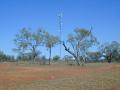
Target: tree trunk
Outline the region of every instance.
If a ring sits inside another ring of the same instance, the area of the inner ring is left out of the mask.
[[[81,57],[81,65],[84,66],[85,64],[85,58],[83,57]]]
[[[78,57],[74,57],[76,62],[78,66],[80,65],[79,60],[79,58]]]
[[[78,66],[80,65],[79,60],[79,56],[76,56],[73,52],[69,50],[69,47],[68,49],[63,41],[63,45],[66,51],[72,55],[75,59],[76,62]]]
[[[32,56],[33,62],[35,63],[36,51],[35,47],[33,45]]]
[[[51,48],[49,48],[49,55],[50,53],[49,58],[49,66],[51,62]]]
[[[35,55],[33,55],[33,60],[35,64]]]

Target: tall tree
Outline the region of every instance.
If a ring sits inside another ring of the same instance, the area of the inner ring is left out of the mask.
[[[59,43],[60,40],[59,39],[57,36],[50,35],[48,32],[46,32],[45,37],[45,45],[48,49],[49,51],[49,65],[51,61],[51,59],[52,49],[55,45]]]
[[[97,43],[97,42],[96,38],[92,35],[91,30],[88,30],[80,28],[76,28],[74,31],[74,34],[70,34],[68,37],[67,44],[68,42],[67,46],[64,41],[63,44],[63,45],[66,51],[69,53],[75,58],[77,65],[80,65],[80,61],[83,65],[84,61],[85,63],[85,59],[84,59],[86,55],[87,50],[93,45],[96,43]]]
[[[35,61],[35,57],[39,54],[38,47],[43,44],[43,39],[44,31],[42,30],[41,29],[36,32],[30,32],[29,29],[25,28],[23,28],[23,30],[22,28],[18,34],[16,34],[15,40],[14,38],[15,45],[18,47],[13,50],[23,54],[30,52],[31,52],[32,57],[33,61]]]

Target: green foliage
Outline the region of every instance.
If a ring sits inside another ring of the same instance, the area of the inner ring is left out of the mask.
[[[22,57],[20,58],[25,59],[23,58],[27,59],[29,57],[33,59],[35,62],[35,57],[37,57],[40,53],[40,51],[38,49],[39,46],[44,46],[44,45],[48,48],[50,52],[50,57],[48,58],[51,58],[51,51],[52,47],[53,47],[59,42],[59,38],[56,36],[51,35],[47,32],[44,30],[40,29],[35,32],[31,32],[29,29],[25,28],[23,28],[16,36],[14,41],[16,46],[18,47],[14,49],[12,49],[22,55],[23,55],[25,56],[21,56],[18,58]],[[30,55],[26,56],[26,54],[28,54]],[[28,53],[32,53],[30,54]]]
[[[120,61],[120,43],[119,43],[115,41],[113,41],[113,42],[109,44],[110,43],[101,45],[100,49],[101,51],[104,55],[107,60],[111,60],[110,59],[113,61]]]
[[[14,61],[15,61],[15,60],[14,56],[8,55],[7,55],[2,51],[0,51],[0,62],[9,61],[7,62]]]
[[[77,48],[78,51],[80,55],[81,54],[82,54],[86,52],[89,47],[90,47],[97,42],[95,37],[92,35],[91,31],[84,29],[83,29],[78,28],[74,30],[75,34],[75,35],[70,34],[68,37],[68,41],[71,45],[75,52]]]
[[[66,61],[74,59],[73,58],[73,57],[69,55],[65,55],[63,59]]]
[[[97,42],[97,41],[96,37],[93,36],[91,30],[90,31],[86,29],[78,28],[77,27],[74,31],[74,34],[69,34],[67,42],[68,42],[69,47],[64,44],[66,43],[63,43],[63,47],[64,46],[66,51],[67,51],[72,55],[73,55],[78,65],[80,64],[80,60],[82,62],[84,62],[84,60],[79,58],[82,58],[80,57],[85,58],[87,52],[89,48],[96,44]]]
[[[53,61],[55,62],[59,60],[60,58],[61,57],[57,55],[53,57]]]
[[[37,50],[39,46],[43,45],[43,41],[44,37],[43,34],[44,36],[45,31],[40,29],[36,32],[30,32],[29,29],[25,28],[21,29],[20,31],[16,36],[14,40],[15,44],[17,47],[18,48],[12,49],[15,51],[19,53],[25,54],[26,53],[31,53],[32,56],[30,56],[34,59],[32,60],[35,60],[35,57],[39,55],[39,51]]]
[[[100,58],[102,57],[102,53],[100,52],[88,52],[87,55],[87,59],[88,57],[87,61],[94,62],[100,62]]]
[[[51,61],[51,55],[52,51],[51,51],[54,46],[60,42],[59,37],[51,35],[47,32],[46,31],[44,38],[45,36],[44,42],[46,47],[48,48],[49,52],[49,65]]]
[[[0,61],[5,61],[6,59],[6,54],[5,56],[4,52],[0,51]]]
[[[90,31],[83,28],[77,28],[73,31],[77,34],[77,38],[78,36],[82,38],[86,37],[90,35]]]
[[[51,48],[55,46],[54,45],[58,44],[60,40],[59,41],[59,37],[51,35],[47,32],[45,34],[45,40],[44,38],[45,45],[47,48]]]

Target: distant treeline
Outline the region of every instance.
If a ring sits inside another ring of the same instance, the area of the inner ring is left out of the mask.
[[[4,52],[0,51],[0,60],[1,62],[8,61],[21,61],[19,60],[26,61],[36,62],[40,61],[44,62],[47,61],[49,65],[50,63],[54,61],[55,62],[61,59],[67,61],[73,61],[78,65],[82,64],[83,65],[87,62],[104,62],[106,61],[110,63],[113,62],[120,62],[120,43],[116,41],[111,41],[113,42],[109,43],[100,44],[96,37],[92,34],[92,28],[89,30],[82,28],[75,28],[73,33],[68,35],[66,42],[64,39],[62,42],[58,36],[55,36],[42,29],[38,29],[37,31],[33,32],[26,28],[22,28],[15,37],[14,42],[16,46],[16,47],[12,50],[18,54],[19,55],[15,58],[14,56],[6,55]],[[58,44],[62,44],[66,52],[68,52],[68,55],[66,55],[62,58],[59,56],[58,55],[53,57],[53,58],[51,57],[52,53],[52,47],[53,49],[56,45],[60,45]],[[40,55],[42,51],[39,50],[39,47],[44,47],[42,46],[46,47],[49,53],[49,58]],[[89,49],[93,47],[93,46],[99,49],[96,50],[98,51],[93,52],[89,50]]]

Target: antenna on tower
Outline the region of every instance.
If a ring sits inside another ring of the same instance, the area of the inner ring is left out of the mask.
[[[62,50],[62,20],[63,14],[60,12],[58,16],[59,22],[59,27],[60,37],[59,35],[60,41],[60,56],[61,58]]]

